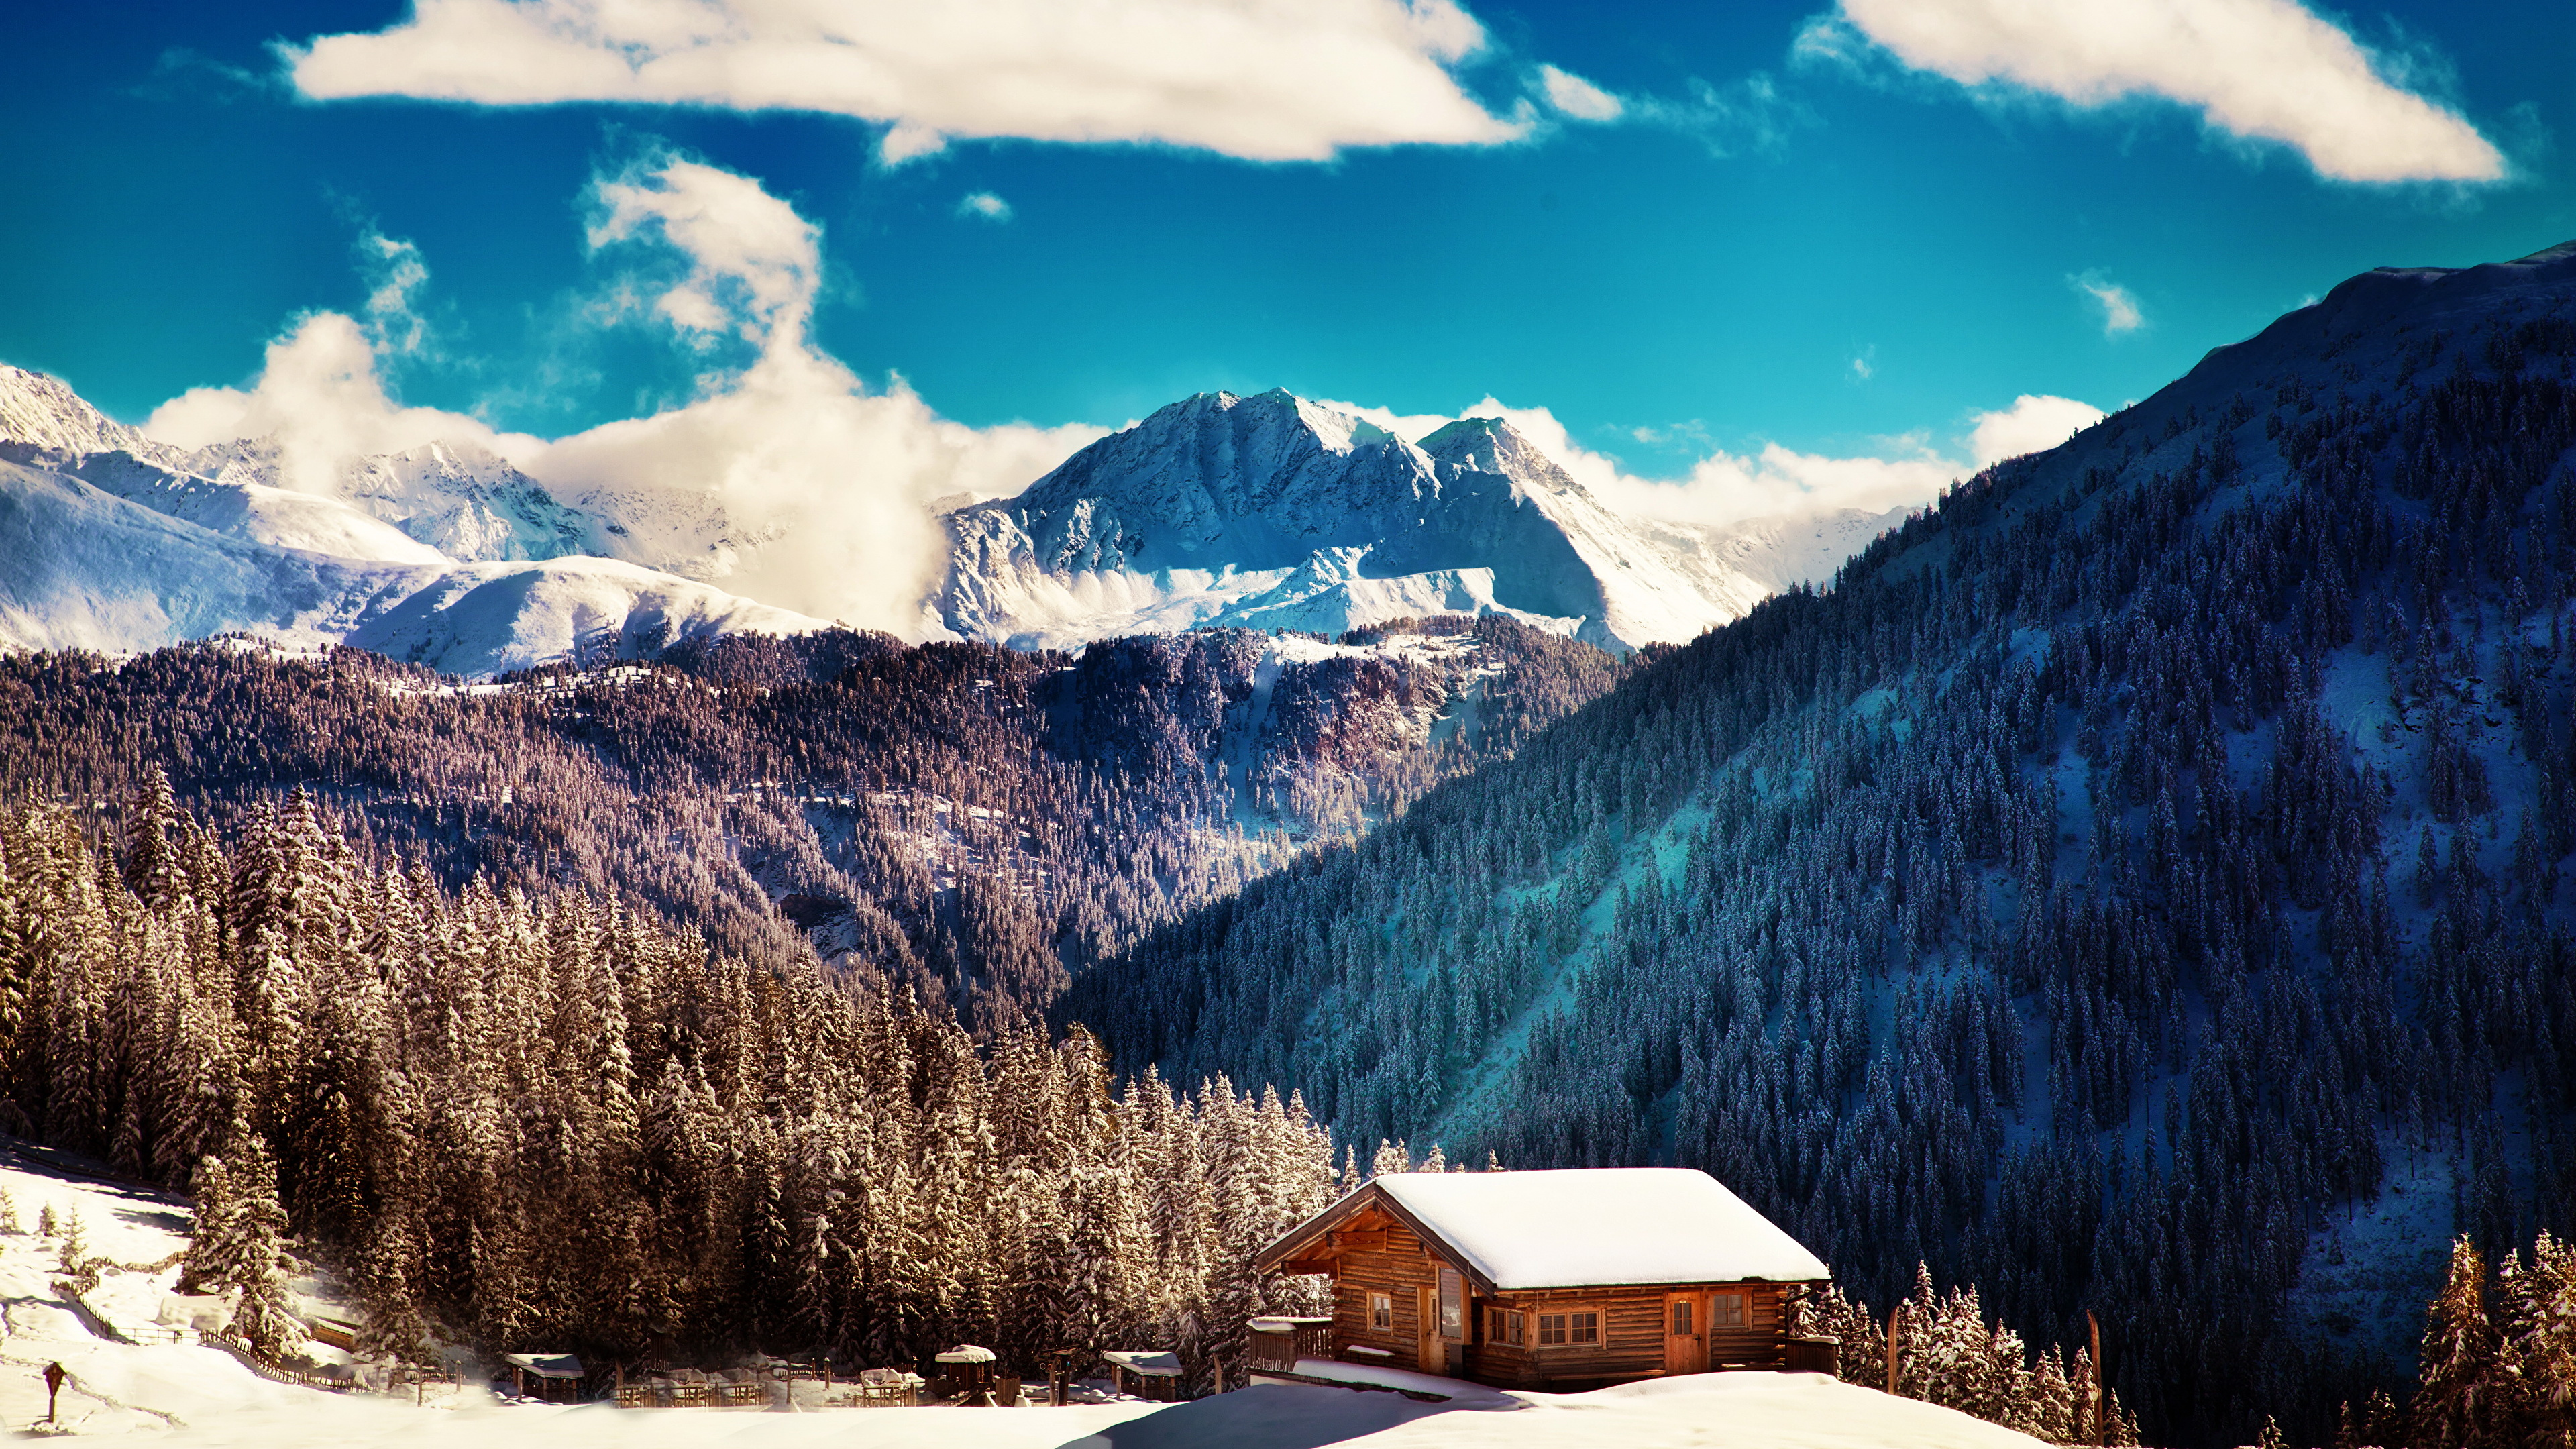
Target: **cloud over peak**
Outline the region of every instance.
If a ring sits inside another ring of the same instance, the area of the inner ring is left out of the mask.
[[[2090,108],[2137,96],[2160,97],[2197,110],[2211,128],[2243,139],[2283,142],[2299,151],[2322,177],[2356,183],[2427,181],[2491,182],[2507,175],[2503,155],[2461,116],[2397,84],[2389,67],[2337,26],[2291,0],[2092,0],[2070,5],[2031,0],[1842,0],[1840,15],[1813,23],[1798,44],[1802,56],[1852,59],[1864,36],[1907,66],[1975,87],[2017,87]]]
[[[506,106],[592,101],[834,113],[888,125],[879,153],[890,164],[939,150],[951,137],[1166,144],[1264,161],[1328,159],[1343,148],[1401,144],[1474,145],[1513,140],[1525,127],[1490,114],[1453,78],[1449,68],[1484,46],[1483,28],[1453,0],[1102,0],[1076,5],[1053,0],[610,0],[417,0],[410,19],[378,32],[320,36],[280,50],[294,86],[309,99],[392,96]]]
[[[898,378],[875,391],[811,340],[809,326],[821,280],[820,230],[752,178],[664,154],[597,181],[589,244],[604,261],[652,263],[617,279],[622,307],[592,314],[593,322],[640,315],[698,353],[731,340],[749,360],[707,373],[687,403],[550,440],[497,432],[471,416],[397,403],[384,373],[404,339],[385,319],[402,316],[428,276],[415,248],[370,234],[361,256],[391,268],[392,281],[377,285],[368,325],[336,311],[303,315],[269,345],[261,374],[244,388],[196,388],[156,409],[144,426],[151,436],[183,448],[255,436],[276,440],[287,487],[335,495],[352,460],[438,442],[477,444],[505,457],[567,501],[582,500],[614,521],[634,521],[618,556],[711,582],[797,612],[918,636],[925,624],[919,608],[946,547],[934,505],[946,496],[1012,494],[1104,432],[1084,425],[970,427],[942,417]],[[688,529],[709,519],[721,521],[721,540],[700,540]]]

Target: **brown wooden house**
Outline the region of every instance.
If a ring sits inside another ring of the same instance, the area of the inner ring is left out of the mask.
[[[1828,1281],[1827,1265],[1712,1178],[1693,1169],[1636,1168],[1509,1172],[1388,1174],[1373,1179],[1269,1246],[1255,1262],[1260,1271],[1333,1276],[1336,1303],[1328,1337],[1332,1358],[1510,1387],[1573,1391],[1647,1377],[1735,1368],[1778,1369],[1787,1359],[1785,1292],[1792,1285]]]

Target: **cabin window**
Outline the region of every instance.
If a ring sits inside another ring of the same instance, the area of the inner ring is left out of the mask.
[[[1440,1337],[1453,1341],[1463,1341],[1466,1335],[1465,1309],[1462,1277],[1455,1268],[1441,1267],[1438,1278],[1438,1316]]]
[[[1526,1314],[1498,1308],[1489,1309],[1487,1340],[1489,1344],[1504,1344],[1519,1346],[1526,1344]]]
[[[1600,1341],[1600,1316],[1598,1312],[1540,1314],[1539,1342],[1541,1346],[1566,1346],[1597,1345]]]
[[[1686,1298],[1677,1300],[1672,1304],[1672,1317],[1671,1336],[1686,1337],[1695,1334],[1692,1301]]]
[[[1391,1333],[1393,1326],[1392,1299],[1390,1294],[1371,1292],[1368,1296],[1369,1327],[1374,1331]]]
[[[1711,1297],[1711,1327],[1739,1327],[1745,1324],[1745,1300],[1742,1294],[1716,1294]]]

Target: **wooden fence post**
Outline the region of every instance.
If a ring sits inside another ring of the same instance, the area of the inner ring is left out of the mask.
[[[1901,1395],[1900,1362],[1900,1310],[1892,1310],[1889,1316],[1887,1335],[1886,1392],[1892,1395]]]

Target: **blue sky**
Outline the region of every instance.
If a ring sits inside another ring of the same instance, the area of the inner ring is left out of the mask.
[[[799,339],[881,392],[898,373],[938,417],[964,425],[1120,423],[1190,391],[1278,387],[1428,416],[1487,399],[1548,411],[1577,446],[1652,479],[1774,446],[1813,456],[1969,456],[1972,420],[2033,394],[2117,407],[2358,269],[2505,259],[2576,237],[2568,150],[2576,20],[2562,3],[2304,11],[2287,0],[2097,0],[2034,32],[1994,0],[1639,6],[1376,0],[1098,0],[1086,34],[1048,35],[1019,0],[883,7],[864,0],[686,0],[698,28],[678,37],[615,32],[624,4],[497,0],[10,7],[0,21],[1,360],[54,372],[117,416],[139,420],[184,389],[257,384],[266,346],[316,311],[359,318],[382,387],[403,404],[474,414],[498,430],[557,437],[720,391],[769,344],[766,331],[686,320],[662,302],[704,272],[720,309],[755,307],[759,278],[682,243],[669,208],[596,245],[607,185],[686,159],[754,183],[819,235]]]

